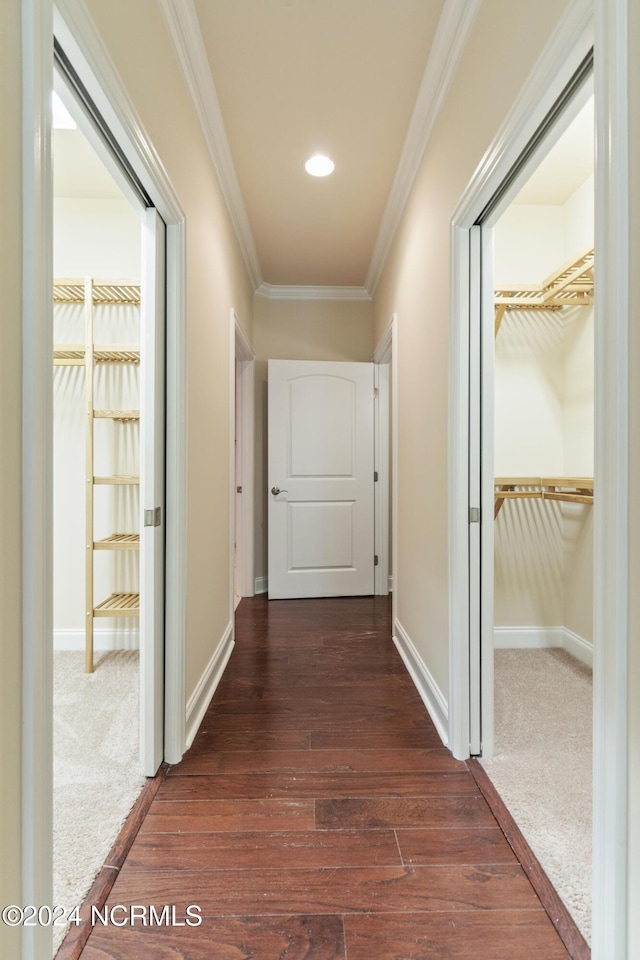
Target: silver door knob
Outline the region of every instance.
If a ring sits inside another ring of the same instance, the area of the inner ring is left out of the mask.
[[[285,493],[289,491],[285,490],[281,490],[279,487],[275,486],[274,485],[271,489],[271,493],[275,496],[279,495],[281,493]]]

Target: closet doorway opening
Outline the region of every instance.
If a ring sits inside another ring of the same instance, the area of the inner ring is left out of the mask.
[[[53,670],[53,898],[56,903],[81,903],[148,777],[155,773],[163,757],[164,581],[164,344],[165,304],[164,225],[154,209],[141,203],[63,76],[56,73],[53,128],[54,393]],[[54,950],[59,944],[65,929],[54,928]]]
[[[568,106],[561,121],[562,134],[551,132],[552,145],[490,229],[493,247],[491,269],[482,268],[483,278],[493,277],[493,311],[481,310],[481,322],[494,338],[494,354],[481,363],[493,401],[493,464],[486,444],[481,451],[483,472],[494,472],[493,576],[487,577],[494,623],[493,634],[481,636],[480,659],[493,659],[493,756],[483,749],[481,763],[587,943],[591,933],[592,735],[593,711],[593,543],[595,388],[594,365],[594,106],[590,83],[586,83]]]

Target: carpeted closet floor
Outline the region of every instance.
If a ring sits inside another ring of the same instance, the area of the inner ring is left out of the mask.
[[[94,674],[84,674],[84,653],[63,651],[54,653],[54,890],[53,903],[70,908],[82,902],[146,781],[140,771],[138,733],[138,653],[134,651],[118,651],[97,655]],[[54,927],[54,953],[66,932],[64,927]]]
[[[590,669],[563,650],[562,649],[495,650],[495,755],[492,761],[482,761],[485,769],[585,938],[590,941],[592,864],[591,855],[592,806],[592,674]]]

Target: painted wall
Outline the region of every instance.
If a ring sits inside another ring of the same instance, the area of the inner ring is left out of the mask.
[[[21,662],[22,598],[21,575],[21,380],[21,237],[21,117],[20,0],[7,0],[0,5],[0,64],[3,91],[12,91],[12,95],[0,97],[0,116],[3,134],[0,138],[0,205],[3,223],[0,233],[0,274],[3,297],[0,347],[5,361],[0,381],[0,638],[2,662],[0,673],[0,846],[2,852],[2,868],[0,872],[0,903],[21,904]],[[20,954],[20,930],[0,923],[0,956],[17,958]]]
[[[84,367],[54,367],[54,647],[62,649],[83,649],[85,636],[85,480],[86,408]],[[140,282],[141,252],[141,222],[126,200],[56,198],[54,205],[54,278],[89,277]],[[94,462],[96,475],[139,473],[139,426],[134,423],[119,424],[99,419],[94,426]],[[118,532],[135,532],[139,526],[139,488],[127,487],[96,487],[94,493],[94,530],[96,539]],[[139,409],[139,367],[132,365],[100,365],[96,367],[94,382],[96,409]],[[94,596],[96,604],[114,592],[138,592],[138,551],[94,552]],[[140,343],[140,307],[105,304],[94,309],[94,343]],[[85,339],[84,304],[55,304],[54,309],[54,343],[83,343]],[[138,646],[138,618],[97,621],[94,625],[94,641],[97,650],[107,642],[125,650]]]
[[[495,476],[594,476],[594,331],[592,307],[579,307],[557,311],[512,311],[505,314],[495,346]],[[593,509],[585,505],[519,500],[504,502],[495,526],[495,622],[497,627],[565,627],[589,643],[593,642]],[[594,240],[593,177],[589,177],[562,206],[511,205],[500,218],[494,230],[495,287],[512,286],[508,279],[526,285],[540,283]]]
[[[80,198],[56,197],[54,201],[54,278],[94,276],[100,279],[139,279],[141,272],[141,221],[126,199]]]
[[[448,699],[448,404],[449,220],[466,186],[566,7],[566,3],[549,0],[534,4],[514,4],[508,0],[484,0],[419,171],[374,298],[375,340],[382,336],[393,312],[398,313],[398,566],[394,580],[400,624],[412,640],[444,698]]]
[[[267,576],[267,370],[267,359],[284,359],[346,361],[371,361],[373,350],[372,304],[366,301],[300,300],[272,300],[256,295],[254,310],[254,349],[256,357],[256,470],[255,539],[256,579],[261,580]],[[259,588],[264,590],[264,584],[260,583]]]
[[[187,217],[187,341],[188,436],[187,637],[186,692],[187,700],[202,676],[229,624],[230,573],[228,560],[229,540],[229,461],[232,439],[229,434],[230,374],[230,314],[233,307],[244,330],[252,341],[253,293],[211,161],[158,4],[153,0],[140,0],[133,5],[127,0],[87,0],[87,5],[130,96],[174,186]]]

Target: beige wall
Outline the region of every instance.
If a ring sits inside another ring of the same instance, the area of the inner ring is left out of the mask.
[[[630,551],[629,666],[628,674],[629,690],[629,876],[628,907],[629,943],[628,960],[640,960],[640,824],[640,738],[640,499],[636,493],[640,488],[640,348],[640,272],[637,267],[640,262],[640,59],[637,55],[637,39],[640,35],[640,3],[629,3],[629,44],[630,192],[629,206],[631,223],[630,248],[630,369],[631,405],[629,429],[630,445],[630,511],[629,534]]]
[[[21,353],[21,163],[20,0],[4,0],[0,5],[0,61],[3,95],[0,99],[1,136],[0,141],[0,208],[2,212],[2,228],[0,232],[0,286],[2,290],[2,319],[0,323],[0,349],[3,360],[0,384],[0,638],[2,667],[0,671],[0,815],[0,904],[21,903],[20,871],[21,793],[20,733],[21,729],[21,531],[20,527],[21,391],[20,359]],[[19,957],[19,932],[0,923],[0,956]]]
[[[253,344],[256,357],[256,470],[255,539],[256,579],[267,576],[267,531],[266,526],[267,494],[267,359],[278,359],[344,361],[371,361],[373,348],[372,305],[368,301],[298,300],[272,300],[256,295],[254,310],[254,335]]]
[[[567,5],[557,0],[543,0],[535,4],[515,4],[509,0],[484,0],[463,57],[434,131],[374,298],[375,341],[382,336],[392,313],[398,312],[398,567],[394,579],[400,623],[413,641],[444,696],[448,698],[448,422],[449,221],[453,211],[483,155]]]
[[[186,86],[184,82],[158,4],[153,0],[86,1],[130,96],[178,194],[187,219],[188,458],[187,655],[187,699],[196,686],[228,624],[229,616],[229,482],[230,310],[234,307],[244,331],[252,338],[253,295],[235,237]]]

